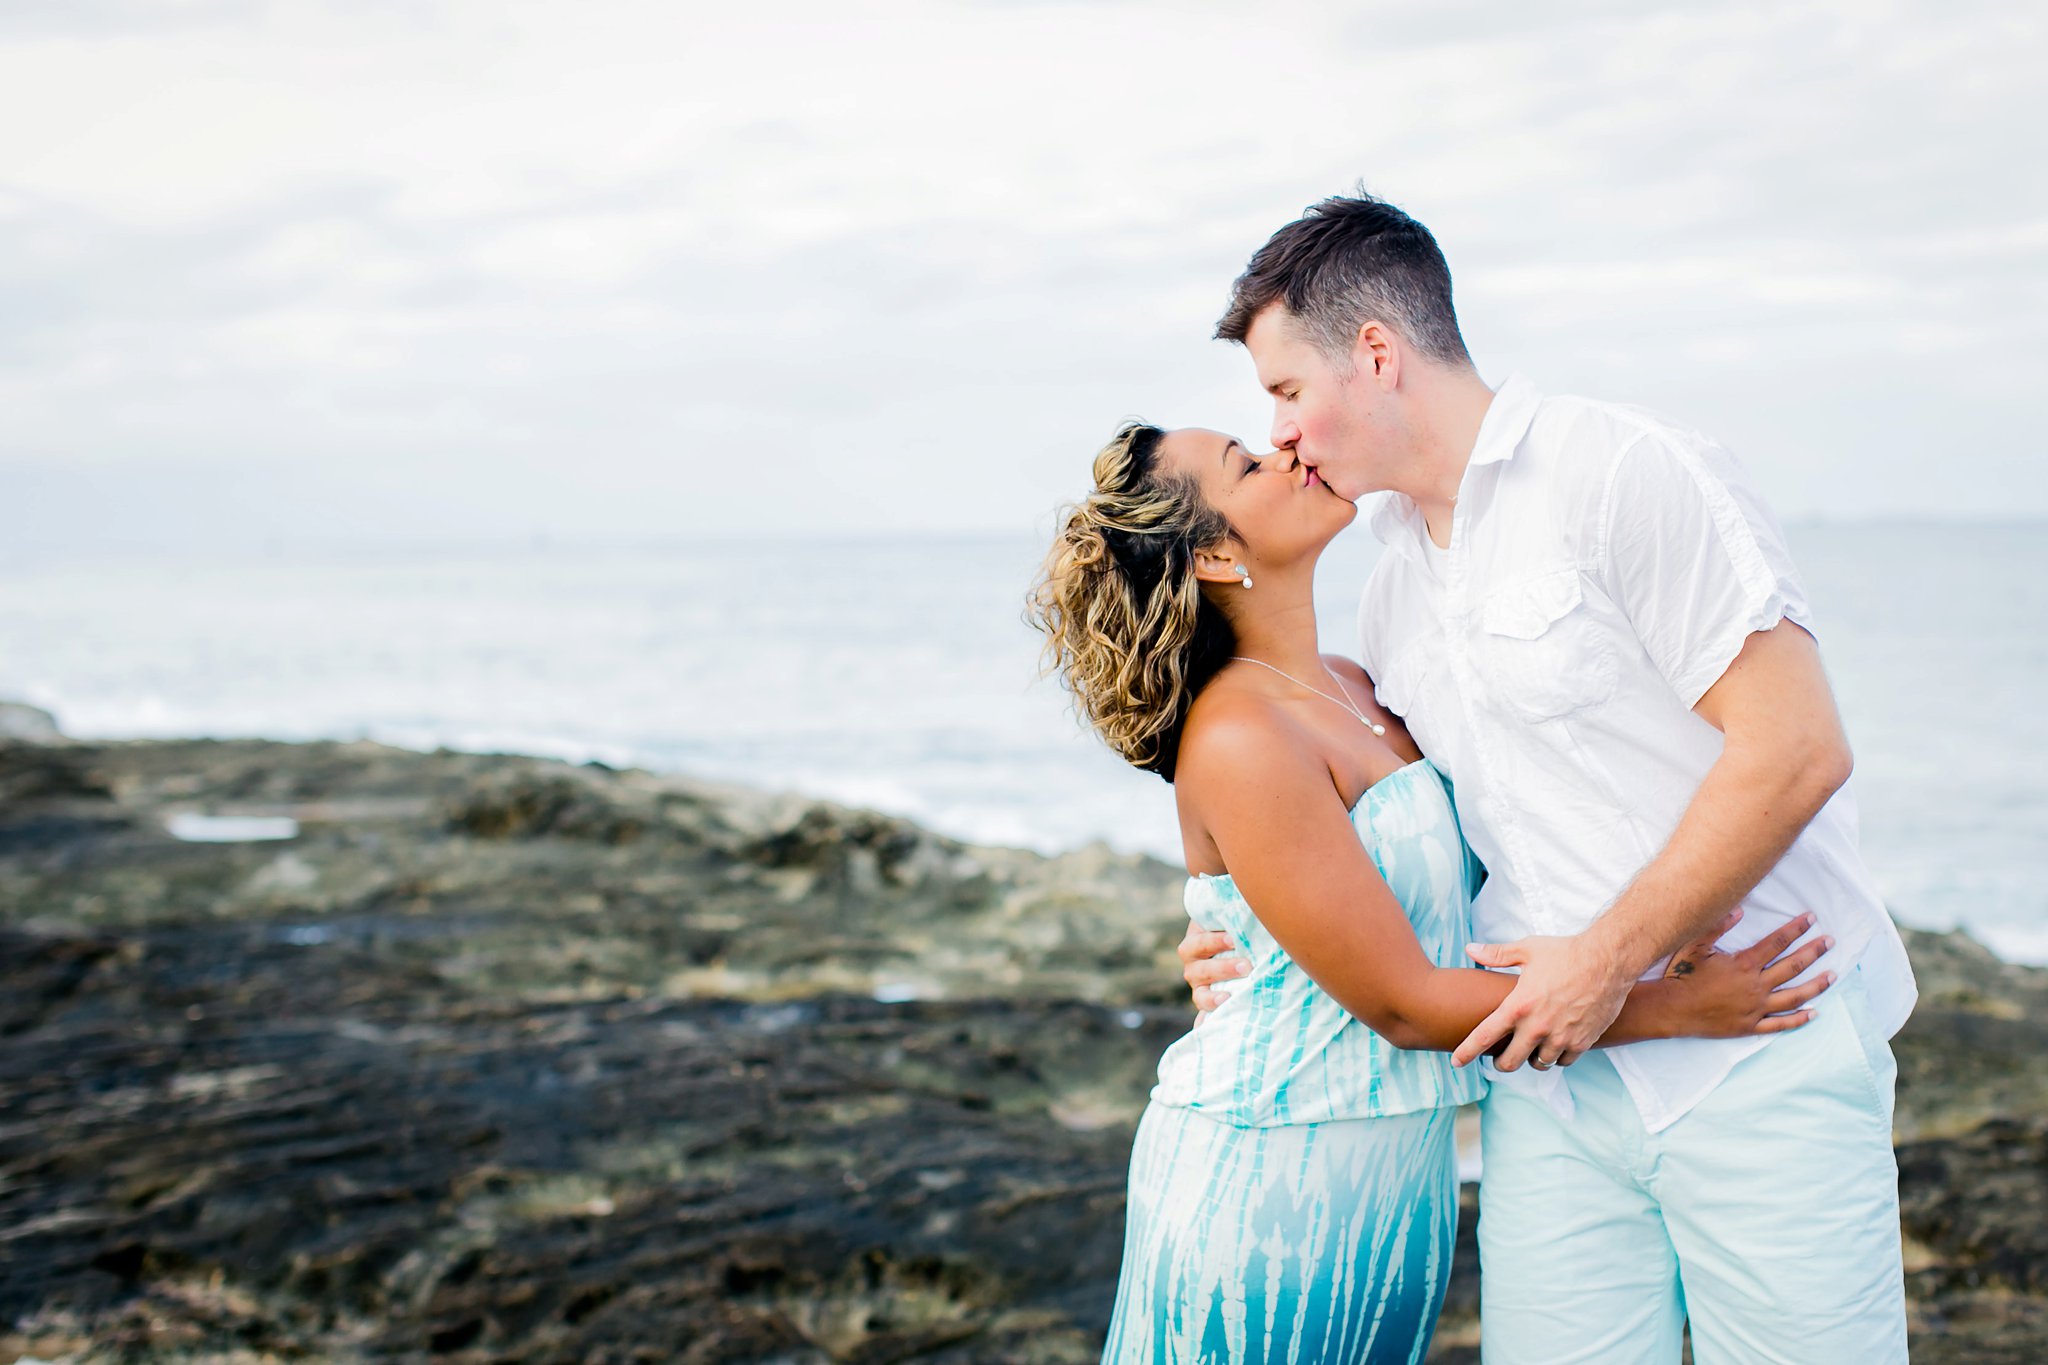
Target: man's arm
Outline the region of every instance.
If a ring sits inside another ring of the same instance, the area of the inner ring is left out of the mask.
[[[1707,773],[1664,847],[1588,930],[1568,940],[1526,939],[1524,987],[1457,1054],[1466,1061],[1515,1030],[1497,1064],[1508,1070],[1533,1054],[1543,1063],[1570,1062],[1599,1031],[1629,979],[1747,896],[1849,774],[1849,753],[1813,640],[1803,628],[1805,598],[1779,528],[1734,458],[1713,443],[1672,431],[1652,431],[1632,441],[1611,464],[1599,500],[1578,499],[1577,540],[1601,586],[1626,615],[1643,649],[1678,699],[1724,733],[1724,753]]]
[[[1495,973],[1436,966],[1420,945],[1413,925],[1359,838],[1323,760],[1311,747],[1256,716],[1235,724],[1218,720],[1183,740],[1177,782],[1231,870],[1236,887],[1289,958],[1350,1014],[1396,1047],[1411,1050],[1448,1050],[1512,990],[1511,979]],[[1820,940],[1788,952],[1812,920],[1801,916],[1737,955],[1710,953],[1711,942],[1695,943],[1692,965],[1708,975],[1626,985],[1624,1007],[1594,1041],[1612,1044],[1679,1035],[1744,1036],[1798,1027],[1811,1016],[1799,1008],[1828,985],[1824,976],[1790,986],[1826,949]],[[1734,925],[1731,914],[1709,927],[1709,941]]]
[[[1514,1033],[1495,1066],[1510,1071],[1532,1055],[1567,1064],[1592,1045],[1612,1021],[1633,982],[1652,964],[1713,926],[1752,890],[1850,774],[1850,751],[1812,636],[1795,624],[1783,620],[1775,628],[1751,634],[1727,672],[1701,698],[1693,710],[1724,733],[1724,752],[1706,775],[1668,843],[1594,925],[1576,937],[1527,939],[1519,945],[1474,947],[1473,958],[1485,966],[1505,965],[1511,951],[1524,962],[1516,990],[1459,1046],[1454,1059],[1464,1065]]]
[[[1852,755],[1812,636],[1786,620],[1770,630],[1752,634],[1726,674],[1701,699],[1693,710],[1724,733],[1724,752],[1708,774],[1663,853],[1649,865],[1586,935],[1596,952],[1612,957],[1631,979],[1712,924],[1750,892],[1786,852],[1802,830],[1851,775]]]

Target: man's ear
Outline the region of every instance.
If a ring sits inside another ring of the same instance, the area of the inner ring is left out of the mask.
[[[1226,543],[1208,549],[1196,551],[1194,559],[1195,575],[1200,582],[1238,583],[1242,576],[1238,571],[1242,561],[1232,546]]]
[[[1377,320],[1368,319],[1360,328],[1354,343],[1352,358],[1355,373],[1369,377],[1376,388],[1384,392],[1393,390],[1398,382],[1402,356],[1399,340],[1395,333]]]

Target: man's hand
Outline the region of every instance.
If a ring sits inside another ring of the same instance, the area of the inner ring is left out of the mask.
[[[1568,1064],[1593,1046],[1619,1014],[1634,978],[1582,937],[1532,937],[1502,945],[1471,945],[1467,951],[1476,963],[1489,968],[1520,967],[1520,977],[1510,994],[1454,1051],[1453,1062],[1463,1067],[1506,1041],[1494,1064],[1499,1071],[1514,1071],[1526,1060],[1539,1069]]]
[[[1235,954],[1235,945],[1226,933],[1207,929],[1191,920],[1186,934],[1177,949],[1184,966],[1184,977],[1192,989],[1193,1000],[1198,1011],[1195,1023],[1197,1028],[1226,997],[1215,989],[1218,983],[1236,980],[1250,970],[1249,960]]]

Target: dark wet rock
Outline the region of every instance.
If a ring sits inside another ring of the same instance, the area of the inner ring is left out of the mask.
[[[1921,992],[1915,1014],[1893,1044],[1899,1067],[1899,1137],[1962,1135],[1992,1118],[2009,1115],[2048,1115],[2048,970],[2006,963],[1964,933],[1905,932]]]
[[[132,826],[131,818],[119,805],[105,777],[93,769],[89,750],[25,743],[0,737],[0,858],[69,850],[74,855]]]
[[[2021,1119],[1994,1119],[1959,1137],[1908,1142],[1898,1149],[1909,1286],[1916,1317],[1917,1360],[2040,1361],[2048,1340],[2048,1118],[2037,1115]]]
[[[1961,1138],[1903,1144],[1899,1152],[1902,1188],[1908,1193],[1903,1211],[1908,1232],[1924,1247],[1922,1258],[1948,1257],[1942,1269],[1918,1272],[1935,1288],[1992,1287],[2028,1293],[2048,1293],[2048,1221],[2039,1216],[2048,1194],[2048,1118],[1995,1119]]]
[[[1172,947],[1183,922],[1174,870],[1097,847],[1057,859],[959,844],[887,816],[598,766],[350,744],[192,743],[0,745],[0,1359],[882,1362],[1094,1361],[1115,1287],[1128,1143],[1158,1055],[1188,1018]],[[1962,936],[1914,935],[1926,999],[1902,1038],[1899,1132],[1916,1361],[2046,1359],[2048,972],[2005,965]],[[1477,1262],[1470,1189],[1435,1360],[1476,1360]],[[178,813],[292,817],[299,835],[269,844],[182,844],[164,831]]]
[[[0,737],[0,811],[15,811],[33,807],[45,809],[54,803],[111,801],[114,797],[104,778],[93,771],[87,751],[25,743],[17,739]]]
[[[938,1002],[889,1005],[840,995],[774,1005],[721,1000],[485,1001],[356,946],[291,947],[217,924],[194,933],[143,933],[125,956],[98,940],[8,940],[9,980],[66,978],[0,1052],[0,1200],[11,1254],[0,1265],[0,1316],[26,1344],[71,1332],[156,1349],[147,1321],[193,1322],[193,1295],[210,1304],[201,1337],[256,1335],[272,1348],[324,1352],[361,1342],[379,1356],[488,1360],[625,1359],[752,1360],[771,1348],[817,1359],[1084,1359],[1114,1293],[1126,1136],[1122,1125],[1070,1128],[1048,1119],[1067,1087],[1107,1081],[1126,1092],[1181,1021],[1157,1015],[1134,1030],[1100,1006]],[[1068,1077],[1063,1057],[1090,1055],[1086,1077]]]
[[[92,803],[35,790],[0,808],[0,840],[13,827],[17,857],[0,859],[0,890],[15,920],[75,929],[209,919],[316,920],[349,934],[379,929],[398,939],[435,938],[434,926],[462,925],[462,953],[424,947],[450,969],[489,989],[696,993],[768,997],[831,989],[950,999],[1034,991],[1057,997],[1167,1004],[1178,996],[1171,927],[1178,918],[1176,876],[1161,864],[1093,849],[1052,860],[1013,850],[972,848],[873,813],[668,779],[506,756],[410,753],[374,745],[195,742],[67,747],[61,773],[88,776],[108,792]],[[163,831],[175,813],[292,817],[299,837],[276,844],[177,845]]]
[[[652,832],[674,836],[686,832],[678,823],[667,819],[654,802],[622,802],[585,775],[573,772],[546,774],[521,771],[504,780],[482,782],[461,801],[452,817],[452,827],[458,832],[485,839],[531,839],[549,836],[615,845],[629,844]]]
[[[0,929],[0,960],[8,964],[5,995],[0,997],[0,1036],[20,1032],[40,1022],[53,1009],[75,993],[98,966],[121,951],[123,942],[115,937],[85,938],[48,937]]]

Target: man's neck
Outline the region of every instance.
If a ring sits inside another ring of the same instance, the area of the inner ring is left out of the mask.
[[[1449,545],[1458,493],[1494,394],[1472,368],[1432,369],[1426,373],[1415,425],[1417,462],[1414,486],[1397,490],[1410,496],[1424,516],[1432,541],[1442,548]]]

